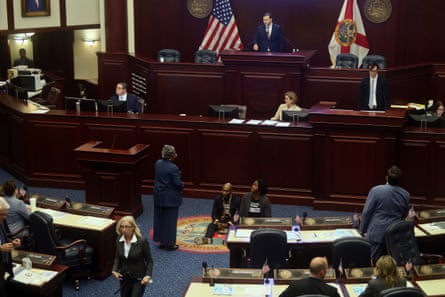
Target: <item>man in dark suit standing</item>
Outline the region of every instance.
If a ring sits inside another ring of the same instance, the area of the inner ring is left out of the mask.
[[[116,91],[114,95],[110,97],[109,101],[112,101],[126,103],[126,108],[127,112],[132,113],[141,113],[141,106],[139,102],[138,101],[138,97],[135,95],[131,93],[127,92],[127,84],[124,82],[119,82],[116,86]]]
[[[378,76],[379,66],[377,63],[372,63],[369,68],[369,76],[364,78],[361,82],[358,106],[358,110],[376,110],[383,111],[390,107],[390,99],[389,86],[387,80],[383,76],[379,75]]]
[[[272,20],[271,13],[268,12],[263,15],[263,25],[258,26],[254,39],[252,43],[252,48],[254,51],[267,52],[282,52],[283,42],[284,36],[281,27],[277,24],[273,23]]]
[[[372,188],[368,194],[362,213],[360,229],[360,234],[366,234],[366,238],[371,242],[371,256],[374,264],[377,260],[383,253],[385,245],[384,240],[384,234],[387,227],[392,223],[406,218],[409,211],[409,204],[410,194],[400,186],[402,171],[397,166],[393,166],[387,170],[386,179],[387,183],[383,185],[379,185]]]
[[[331,297],[340,297],[336,288],[324,282],[324,278],[328,269],[328,263],[326,257],[316,257],[311,260],[310,265],[310,276],[306,278],[294,281],[290,283],[289,287],[282,292],[279,297],[292,297],[310,294],[318,294],[325,295]]]

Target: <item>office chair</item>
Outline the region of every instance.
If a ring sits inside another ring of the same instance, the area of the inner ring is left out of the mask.
[[[138,104],[140,104],[141,108],[141,113],[142,115],[145,111],[146,106],[146,102],[145,99],[141,98],[138,98]]]
[[[358,68],[358,58],[356,55],[348,53],[344,53],[342,54],[338,54],[336,58],[336,67],[343,68]]]
[[[59,101],[61,101],[62,96],[61,91],[61,90],[55,87],[50,87],[48,91],[47,93],[46,91],[46,97],[44,96],[44,92],[42,88],[42,97],[34,98],[32,100],[42,105],[44,105],[48,107],[49,108],[56,108]]]
[[[398,265],[404,265],[409,262],[411,262],[415,265],[420,265],[426,262],[437,262],[444,258],[440,255],[428,254],[420,253],[418,247],[414,232],[414,224],[412,221],[400,220],[389,225],[385,231],[385,241],[388,254],[394,258]]]
[[[379,69],[384,69],[386,66],[386,58],[380,55],[367,55],[367,56],[363,58],[361,69],[362,68],[368,69],[371,64],[376,63],[379,65]]]
[[[371,267],[371,260],[370,251],[371,247],[370,243],[367,239],[358,237],[343,237],[345,238],[340,238],[334,241],[332,248],[332,264],[337,276],[340,276],[339,269],[340,260],[343,269],[347,268],[366,267]]]
[[[217,55],[215,51],[209,50],[199,50],[195,52],[195,63],[201,63],[212,64],[216,63],[216,61]]]
[[[61,238],[60,240],[55,230],[52,217],[44,212],[36,211],[30,214],[30,224],[35,240],[34,251],[37,252],[56,256],[57,264],[68,266],[69,268],[67,272],[75,282],[76,291],[80,289],[79,280],[79,276],[86,275],[89,279],[91,272],[91,267],[93,251],[93,248],[88,245],[84,239],[74,240],[66,238]]]
[[[174,49],[162,49],[158,51],[158,61],[161,62],[180,62],[180,53],[178,50]]]
[[[421,290],[421,289],[413,287],[394,287],[396,288],[391,288],[381,291],[380,296],[381,297],[423,297],[427,295]]]
[[[268,274],[273,278],[273,270],[287,267],[287,262],[289,258],[289,253],[287,243],[287,237],[285,231],[276,229],[265,228],[256,230],[251,233],[249,248],[249,253],[248,266],[254,268],[262,268],[265,263],[269,266],[270,270]]]

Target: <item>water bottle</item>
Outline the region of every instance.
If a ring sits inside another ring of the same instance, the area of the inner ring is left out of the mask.
[[[264,279],[264,283],[265,297],[272,297],[272,292],[274,281],[274,279],[272,278],[265,277]]]
[[[31,270],[32,268],[32,262],[30,258],[26,257],[22,259],[22,265],[25,270]]]

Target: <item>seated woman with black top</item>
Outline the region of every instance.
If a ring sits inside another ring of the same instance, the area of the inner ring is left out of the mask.
[[[251,187],[251,191],[247,193],[242,197],[240,206],[239,215],[235,214],[234,219],[237,222],[239,217],[271,217],[272,215],[270,199],[266,196],[267,192],[267,185],[265,181],[261,179],[256,179],[253,183]]]

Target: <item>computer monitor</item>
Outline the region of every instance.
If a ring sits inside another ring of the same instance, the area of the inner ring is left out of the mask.
[[[309,112],[305,110],[296,111],[294,110],[283,110],[282,113],[282,121],[288,122],[292,122],[307,121],[309,117]]]
[[[215,117],[217,117],[223,119],[239,118],[240,110],[238,106],[215,105],[209,105],[208,108],[208,116]]]
[[[78,108],[81,111],[98,111],[98,108],[97,103],[95,99],[91,99],[75,97],[65,96],[65,110],[76,110],[77,112]]]
[[[106,100],[97,100],[98,104],[98,107],[99,111],[112,112],[127,112],[127,102],[125,101],[108,100],[110,99]]]
[[[426,128],[429,127],[433,127],[438,128],[445,127],[445,120],[443,117],[439,117],[426,114],[416,114],[411,113],[408,117],[408,126],[418,126]]]

